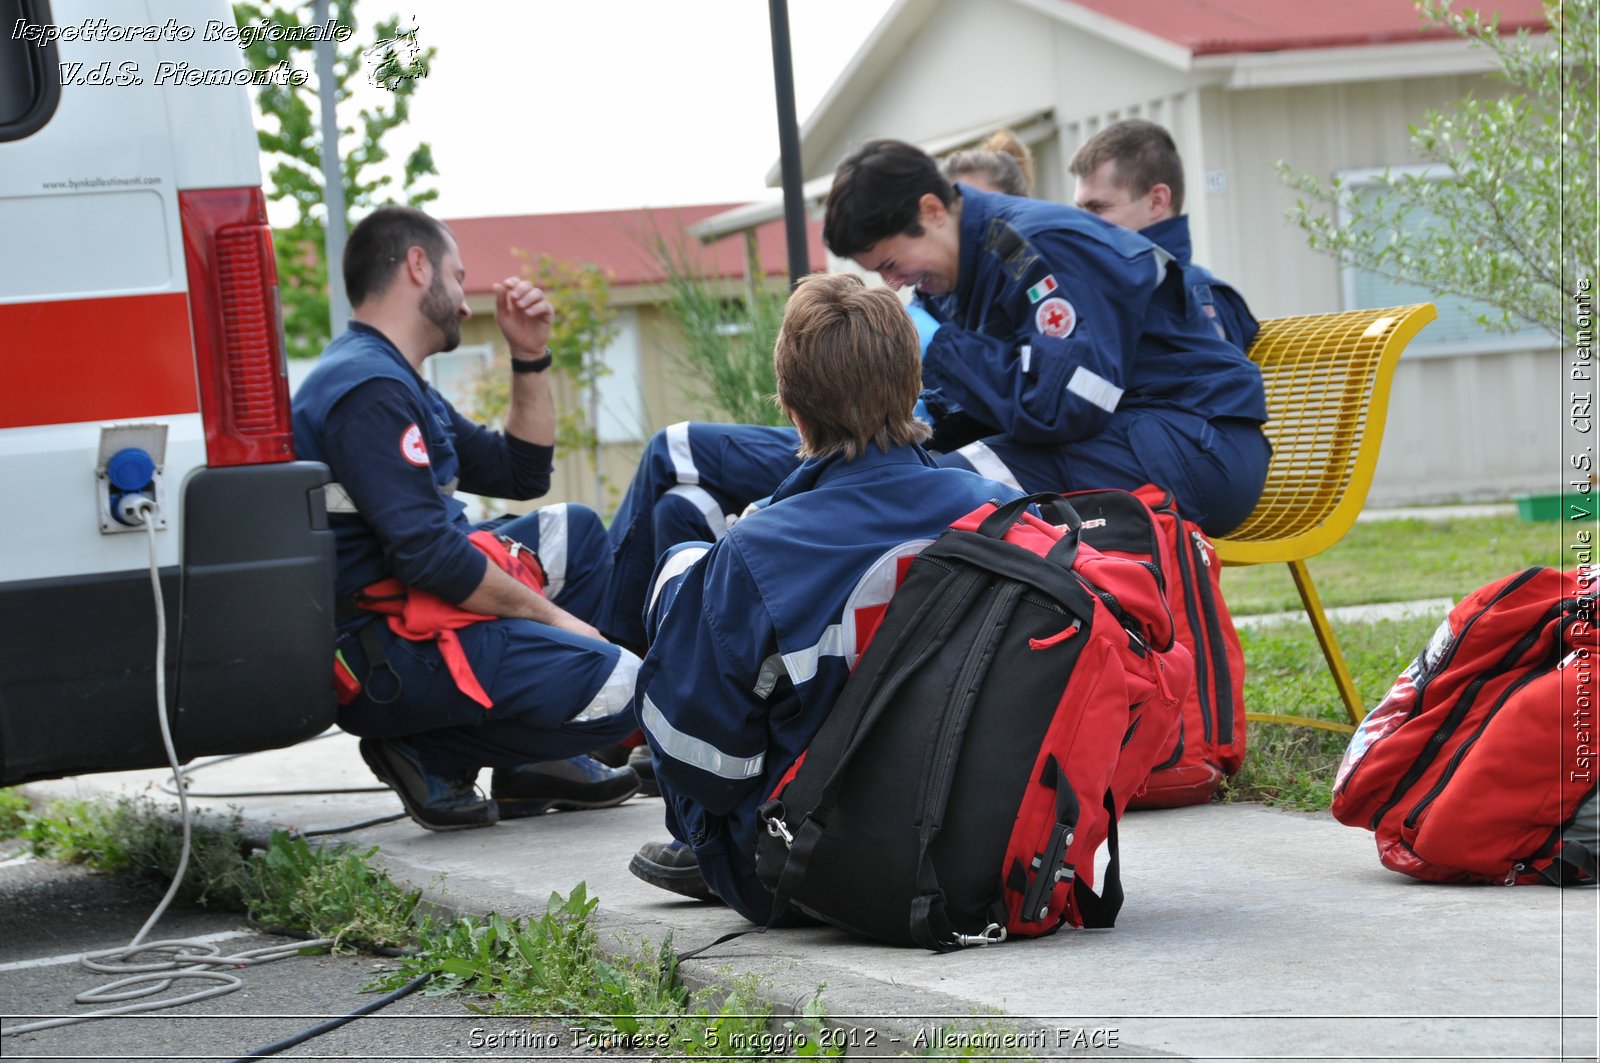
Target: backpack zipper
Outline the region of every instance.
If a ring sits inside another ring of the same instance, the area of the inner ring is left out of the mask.
[[[957,751],[953,728],[958,719],[964,721],[970,720],[971,707],[969,703],[964,713],[945,713],[935,748],[932,766],[919,805],[919,816],[925,819],[932,809],[932,803],[936,795],[946,793],[947,782]],[[964,660],[949,704],[962,704],[976,700],[975,681],[981,677],[983,662],[988,658],[993,638],[971,645]],[[987,632],[998,632],[1000,615],[1012,607],[1021,596],[1019,584],[1007,584],[1018,589],[1017,593],[1002,593],[996,596],[987,611],[980,630]]]
[[[1422,712],[1426,694],[1434,679],[1445,672],[1476,622],[1506,597],[1525,585],[1543,571],[1542,567],[1535,566],[1525,570],[1462,624],[1461,630],[1455,633],[1433,670],[1415,686],[1414,707],[1403,722],[1413,719]],[[1383,817],[1399,803],[1407,790],[1417,782],[1435,757],[1445,738],[1436,731],[1418,758],[1397,783],[1390,796],[1369,819],[1368,828],[1376,831]]]
[[[1206,623],[1207,645],[1206,650],[1211,662],[1211,675],[1213,679],[1212,710],[1215,714],[1217,742],[1220,746],[1233,743],[1234,705],[1233,679],[1227,658],[1227,651],[1220,625],[1220,616],[1213,593],[1209,575],[1196,572],[1198,592],[1202,601],[1202,615]],[[1191,533],[1191,542],[1204,568],[1209,569],[1212,563],[1208,544],[1202,532],[1194,529]]]
[[[1176,553],[1188,627],[1197,644],[1193,659],[1195,672],[1194,688],[1200,704],[1203,732],[1202,739],[1208,746],[1215,742],[1216,726],[1214,722],[1217,713],[1210,675],[1213,665],[1209,630],[1202,622],[1196,587],[1198,581],[1195,574],[1191,572],[1193,558],[1185,547],[1181,533],[1183,528],[1182,519],[1177,513],[1173,497],[1169,491],[1152,511],[1176,522],[1180,533]],[[1203,648],[1198,644],[1203,640],[1207,643]]]
[[[1442,792],[1470,750],[1498,713],[1516,692],[1533,680],[1549,673],[1553,669],[1548,666],[1535,669],[1513,682],[1501,695],[1490,709],[1475,732],[1458,746],[1447,763],[1440,777],[1422,798],[1408,813],[1403,821],[1403,826],[1408,829],[1414,828],[1421,815]]]

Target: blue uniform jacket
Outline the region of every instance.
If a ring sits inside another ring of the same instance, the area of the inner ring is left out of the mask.
[[[735,524],[710,551],[666,588],[651,611],[653,643],[639,674],[635,703],[655,754],[657,775],[666,799],[669,830],[694,847],[707,880],[725,900],[753,918],[765,917],[742,907],[728,882],[752,878],[757,809],[807,745],[831,709],[854,663],[856,610],[885,602],[893,588],[894,554],[909,541],[931,542],[952,522],[988,500],[1015,498],[1018,492],[965,470],[936,467],[920,447],[899,447],[887,453],[871,447],[853,462],[832,458],[806,462],[781,484],[769,506]]]
[[[930,410],[958,408],[1021,444],[1067,443],[1097,435],[1117,410],[1169,408],[1204,418],[1268,419],[1259,369],[1200,316],[1190,313],[1181,271],[1167,268],[1173,256],[1140,235],[1105,222],[1075,207],[978,191],[962,185],[958,287],[953,295],[927,301],[930,313],[944,322],[927,346],[923,374]]]
[[[1208,270],[1191,262],[1192,246],[1187,215],[1177,215],[1140,230],[1140,234],[1171,254],[1182,270],[1191,313],[1201,313],[1223,337],[1246,352],[1259,330],[1259,326],[1242,295],[1233,287],[1221,281]]]
[[[353,321],[348,331],[330,343],[318,365],[297,390],[293,404],[294,441],[298,457],[325,462],[358,509],[356,514],[329,514],[337,545],[337,593],[343,597],[389,575],[456,603],[469,596],[482,580],[487,558],[466,539],[473,527],[464,515],[465,505],[452,496],[455,489],[502,498],[532,498],[548,490],[553,449],[503,435],[468,421],[419,376],[380,331]],[[340,625],[345,629],[359,625],[360,619]]]

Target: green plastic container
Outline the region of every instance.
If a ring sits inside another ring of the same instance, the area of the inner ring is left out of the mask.
[[[1592,493],[1585,495],[1575,494],[1564,496],[1559,493],[1514,496],[1520,518],[1525,521],[1538,522],[1554,521],[1564,519],[1576,522],[1594,522],[1598,495]]]

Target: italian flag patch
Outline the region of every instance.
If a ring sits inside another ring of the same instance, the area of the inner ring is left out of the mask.
[[[1037,303],[1041,300],[1055,291],[1058,286],[1052,275],[1047,275],[1036,285],[1027,290],[1027,294],[1031,303]]]

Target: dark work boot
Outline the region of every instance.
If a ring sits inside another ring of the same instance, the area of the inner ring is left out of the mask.
[[[682,842],[674,839],[666,842],[646,842],[630,861],[629,870],[635,877],[670,892],[700,900],[713,901],[718,899],[706,883],[699,869],[693,849]]]
[[[628,764],[630,754],[645,741],[641,730],[636,730],[627,737],[616,743],[591,751],[590,755],[609,767],[620,767]]]
[[[491,825],[498,820],[498,811],[494,803],[481,797],[474,786],[473,773],[465,773],[452,777],[437,774],[426,770],[419,753],[400,740],[364,738],[358,744],[363,759],[376,776],[395,791],[407,812],[416,823],[430,830],[443,831],[467,829]]]
[[[658,797],[662,794],[655,776],[650,746],[641,745],[633,749],[626,763],[639,775],[641,782],[639,793],[641,797]]]
[[[602,808],[620,804],[639,790],[639,776],[629,767],[611,768],[586,754],[561,760],[539,761],[508,768],[495,768],[490,792],[498,807],[501,818],[510,819],[541,814],[548,811]]]

